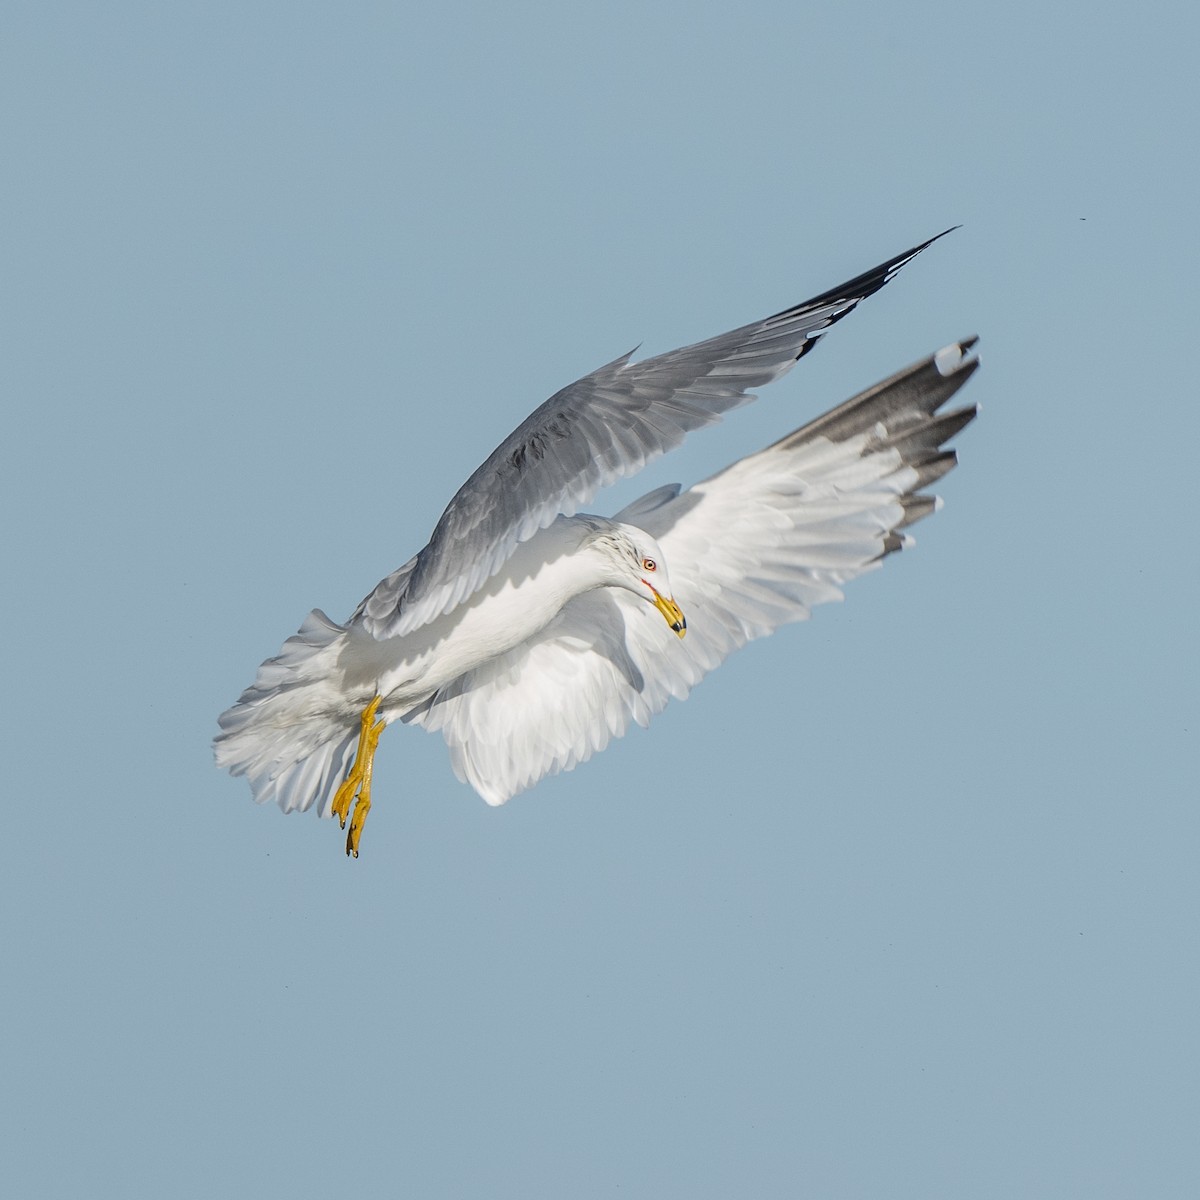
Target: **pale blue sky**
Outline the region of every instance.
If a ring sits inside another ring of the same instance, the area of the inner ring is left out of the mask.
[[[1199,127],[1193,6],[1162,4],[1100,16],[1094,5],[514,4],[35,4],[11,1],[0,38],[5,612],[9,819],[0,877],[5,1010],[0,1026],[0,1191],[12,1196],[815,1197],[1192,1197],[1200,1192],[1197,740],[1196,367]],[[721,331],[812,295],[957,222],[962,224],[832,332],[786,381],[603,501],[605,512],[658,482],[692,482],[949,340],[978,331],[985,365],[964,396],[985,406],[916,548],[852,587],[846,602],[741,653],[651,727],[494,812],[454,779],[439,739],[397,726],[383,739],[362,859],[347,863],[335,825],[258,807],[210,762],[215,719],[313,605],[339,617],[422,544],[453,490],[512,426],[552,391],[641,341],[649,354]]]

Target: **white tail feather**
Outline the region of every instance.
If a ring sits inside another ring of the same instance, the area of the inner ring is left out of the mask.
[[[222,731],[213,742],[217,766],[247,777],[257,803],[276,802],[285,812],[318,806],[319,816],[329,816],[333,793],[345,774],[354,751],[358,731],[356,721],[338,715],[345,703],[331,681],[345,629],[316,609],[306,619],[297,634],[286,641],[279,654],[260,665],[254,684],[243,692],[237,703],[218,718]]]

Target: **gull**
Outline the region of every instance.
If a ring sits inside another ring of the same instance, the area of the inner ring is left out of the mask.
[[[941,500],[923,490],[954,467],[957,454],[945,444],[977,414],[975,406],[939,412],[978,367],[974,337],[953,343],[686,491],[676,484],[656,489],[608,518],[579,511],[603,487],[638,470],[791,369],[825,333],[937,238],[932,239],[808,301],[704,342],[635,362],[631,351],[556,393],[516,428],[453,496],[423,550],[375,586],[344,624],[315,609],[219,721],[216,764],[248,779],[255,801],[349,820],[345,851],[356,858],[371,795],[375,750],[384,727],[398,719],[444,735],[455,775],[496,806],[552,773],[570,770],[695,686],[735,649],[842,597],[841,587],[912,542],[903,529],[937,509]]]

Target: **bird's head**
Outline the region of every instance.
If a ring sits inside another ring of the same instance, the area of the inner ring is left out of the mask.
[[[652,604],[663,616],[670,628],[681,638],[686,634],[686,618],[673,597],[663,552],[655,539],[643,530],[631,525],[613,523],[603,539],[611,561],[610,584],[622,587]]]

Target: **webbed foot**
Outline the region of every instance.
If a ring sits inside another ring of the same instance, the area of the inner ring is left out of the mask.
[[[346,842],[346,854],[358,858],[360,840],[364,823],[371,806],[370,793],[374,757],[378,742],[387,722],[374,720],[382,697],[376,695],[361,715],[360,737],[354,761],[346,778],[339,787],[332,802],[331,811],[338,817],[341,828],[345,830],[348,816],[351,822]],[[349,810],[357,794],[352,817]]]

